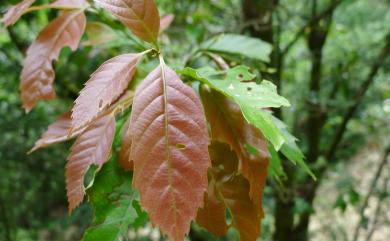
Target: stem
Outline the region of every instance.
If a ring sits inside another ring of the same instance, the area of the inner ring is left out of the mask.
[[[337,130],[333,138],[329,149],[326,155],[326,159],[330,162],[334,162],[334,156],[346,130],[347,125],[354,115],[358,108],[371,84],[373,83],[377,74],[379,70],[382,66],[390,52],[390,33],[387,36],[387,42],[385,46],[377,59],[372,67],[370,72],[366,79],[361,86],[357,91],[354,98],[354,104],[346,111],[341,124]]]
[[[368,206],[368,202],[372,195],[374,191],[379,179],[381,176],[384,169],[384,167],[387,163],[388,158],[390,151],[390,146],[388,146],[385,151],[383,158],[378,167],[375,174],[370,186],[369,190],[365,198],[361,209],[360,210],[360,220],[356,227],[354,232],[353,241],[357,241],[357,240],[359,236],[361,226],[365,218],[364,212]]]

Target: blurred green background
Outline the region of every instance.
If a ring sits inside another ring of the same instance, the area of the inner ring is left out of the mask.
[[[299,141],[314,172],[320,175],[313,194],[313,181],[302,171],[288,164],[283,165],[288,178],[282,185],[270,177],[265,194],[266,218],[263,222],[263,240],[302,240],[297,233],[308,232],[307,238],[311,240],[352,240],[358,226],[358,240],[377,240],[388,241],[390,236],[389,188],[390,169],[388,164],[380,166],[389,144],[390,126],[390,50],[386,52],[386,44],[390,44],[390,0],[346,0],[342,1],[322,0],[183,0],[177,1],[157,0],[160,10],[164,14],[174,13],[175,21],[162,38],[170,63],[178,68],[183,67],[183,61],[194,48],[211,37],[224,32],[250,35],[270,42],[274,47],[272,61],[264,75],[280,87],[281,94],[291,101],[292,107],[283,110],[282,114],[278,113]],[[119,26],[117,39],[111,43],[95,47],[82,45],[77,52],[72,53],[69,49],[62,51],[60,61],[55,63],[57,100],[40,103],[29,115],[22,110],[18,91],[19,79],[25,51],[43,27],[58,14],[56,10],[45,10],[27,14],[15,25],[7,29],[1,24],[0,32],[0,240],[13,241],[64,241],[79,240],[92,220],[92,210],[88,204],[81,205],[72,215],[68,215],[64,177],[65,160],[71,143],[60,144],[29,155],[26,154],[47,126],[62,113],[70,109],[75,98],[90,74],[107,59],[118,54],[137,50],[137,44],[121,35]],[[327,156],[327,151],[347,113],[356,104],[356,110],[346,124],[345,130],[332,157]],[[161,240],[158,231],[149,227],[136,231],[130,230],[129,239]],[[216,239],[194,224],[190,236],[191,240],[212,240]],[[359,103],[356,98],[375,68],[369,87]],[[0,13],[19,1],[3,0],[0,4]],[[232,231],[221,240],[237,240],[237,235]],[[88,21],[98,21],[99,17],[95,14],[88,14]],[[371,188],[374,177],[379,179]],[[49,2],[41,0],[37,4]]]

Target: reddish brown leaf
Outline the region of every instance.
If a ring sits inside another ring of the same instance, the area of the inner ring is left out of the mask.
[[[3,17],[1,21],[7,27],[16,23],[23,14],[35,1],[36,0],[23,0],[23,1],[9,8],[5,15]]]
[[[72,146],[71,151],[66,168],[66,185],[69,204],[69,210],[70,212],[82,202],[85,193],[84,182],[84,177],[89,168],[92,164],[97,165],[99,169],[107,160],[109,156],[115,132],[115,117],[111,114],[105,115],[98,118],[90,124],[88,128],[78,137],[74,145]]]
[[[44,132],[40,139],[36,142],[34,147],[30,152],[36,151],[36,150],[56,143],[65,141],[69,139],[73,138],[78,135],[85,130],[85,128],[81,128],[81,129],[74,132],[70,135],[69,136],[71,129],[71,112],[66,112],[58,118],[58,120],[49,126],[46,132]]]
[[[204,207],[198,210],[196,221],[198,224],[205,228],[210,232],[215,235],[219,237],[225,235],[229,228],[226,222],[226,208],[224,203],[218,190],[216,190],[216,186],[214,180],[210,180],[208,190],[205,196]]]
[[[81,37],[84,31],[86,21],[84,13],[80,10],[76,10],[63,13],[49,24],[39,35],[36,41],[29,47],[21,76],[21,83],[20,88],[23,105],[27,112],[33,108],[39,100],[47,99],[51,99],[55,97],[55,93],[53,87],[53,83],[55,75],[52,65],[52,61],[58,59],[61,49],[68,45],[74,52],[77,48]]]
[[[87,2],[84,0],[57,0],[55,1],[49,5],[49,6],[53,8],[66,9],[82,8],[86,6],[87,6]]]
[[[134,167],[134,164],[130,157],[132,140],[130,125],[130,119],[131,121],[130,117],[126,122],[122,129],[121,148],[120,154],[119,163],[121,167],[128,171],[132,171]]]
[[[267,175],[268,161],[269,157],[268,150],[268,146],[266,140],[258,129],[247,122],[244,118],[240,110],[239,106],[214,91],[203,89],[201,94],[205,109],[206,116],[210,124],[212,139],[221,142],[229,144],[232,149],[236,152],[240,160],[239,165],[239,169],[250,182],[250,197],[254,199],[257,204],[261,207],[262,195]],[[248,150],[250,150],[257,153],[252,153]]]
[[[132,136],[132,145],[131,156],[134,161],[134,186],[140,191],[141,203],[148,213],[153,224],[159,226],[164,234],[167,234],[170,239],[176,241],[182,241],[189,230],[191,221],[195,218],[197,209],[203,205],[203,195],[207,188],[207,170],[210,164],[208,153],[208,136],[202,107],[198,97],[193,90],[182,82],[174,71],[163,64],[148,75],[138,88],[134,100],[130,126]]]
[[[221,198],[226,206],[229,210],[232,218],[232,226],[236,228],[239,232],[241,241],[254,241],[261,235],[261,220],[263,216],[262,210],[259,207],[249,195],[250,186],[248,180],[241,175],[237,175],[238,167],[238,160],[235,152],[231,151],[228,145],[221,143],[213,143],[210,147],[210,154],[213,167],[211,173],[211,177],[215,183],[216,194],[220,197],[215,197],[209,196],[209,200],[213,198]]]
[[[159,13],[156,5],[154,0],[94,0],[101,6],[109,11],[121,21],[125,25],[136,35],[143,40],[148,42],[155,43],[157,39],[159,33],[160,21]]]
[[[175,17],[176,16],[172,14],[168,14],[170,15],[167,15],[161,18],[160,23],[160,28],[159,32],[160,34],[162,33],[169,28]]]
[[[84,89],[80,92],[80,96],[76,99],[75,104],[72,110],[72,127],[77,128],[86,124],[92,120],[104,109],[117,99],[126,89],[130,81],[133,77],[135,73],[137,65],[143,54],[123,54],[109,60],[103,64],[92,74],[90,79],[86,84]]]

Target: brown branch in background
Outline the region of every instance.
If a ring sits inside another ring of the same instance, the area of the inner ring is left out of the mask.
[[[366,241],[370,241],[373,235],[376,230],[376,227],[378,223],[380,214],[381,214],[382,209],[381,208],[383,203],[381,202],[383,201],[381,198],[377,204],[377,207],[375,211],[374,218],[372,224],[371,231],[370,229],[366,238]],[[387,192],[388,188],[388,185],[390,181],[390,177],[387,177],[383,186],[382,191],[383,191]]]
[[[367,210],[369,200],[373,194],[378,182],[378,181],[382,174],[385,166],[386,166],[390,152],[390,146],[388,146],[385,151],[382,161],[380,162],[373,179],[369,188],[369,190],[363,202],[363,204],[361,208],[359,213],[360,217],[360,219],[355,229],[352,241],[357,241],[357,240],[359,236],[360,230],[365,219],[366,219],[365,214],[364,215],[366,208]]]
[[[330,147],[326,155],[326,159],[330,162],[334,162],[334,156],[337,149],[341,141],[346,130],[347,125],[354,115],[358,108],[365,94],[375,79],[375,77],[383,63],[386,59],[390,53],[390,34],[388,34],[386,38],[386,44],[384,48],[372,67],[368,76],[361,86],[357,91],[354,98],[354,103],[346,112],[344,116],[341,124],[337,130],[335,135],[332,140]]]
[[[227,62],[219,55],[208,52],[205,53],[218,65],[218,67],[222,70],[229,70],[230,67],[229,66]]]
[[[282,57],[283,56],[286,55],[295,44],[303,35],[308,27],[312,25],[312,23],[318,21],[322,19],[330,16],[331,13],[332,15],[334,11],[338,6],[339,4],[343,2],[343,0],[337,0],[333,2],[329,7],[319,14],[314,16],[303,26],[300,29],[295,35],[294,37],[286,46],[281,52]]]

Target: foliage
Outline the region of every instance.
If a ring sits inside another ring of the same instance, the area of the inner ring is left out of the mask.
[[[339,1],[324,1],[312,9],[299,1],[285,0],[268,12],[267,0],[257,13],[272,17],[273,42],[260,32],[270,29],[266,22],[261,26],[247,18],[243,1],[243,16],[237,11],[240,1],[158,1],[160,11],[153,1],[59,0],[54,2],[25,0],[9,10],[2,20],[9,27],[24,15],[16,25],[4,31],[10,39],[0,40],[9,45],[2,58],[13,62],[2,67],[17,66],[28,43],[34,38],[31,33],[43,28],[27,51],[22,71],[20,87],[22,103],[26,111],[34,110],[24,118],[16,105],[21,105],[14,92],[17,87],[2,84],[8,88],[2,94],[2,113],[13,112],[17,116],[7,116],[1,123],[11,127],[15,119],[21,119],[20,138],[16,140],[6,136],[9,143],[19,144],[12,153],[6,143],[0,147],[8,153],[0,155],[8,162],[1,168],[18,169],[21,163],[9,165],[14,158],[28,162],[57,159],[45,166],[53,174],[31,174],[38,178],[29,192],[33,193],[52,176],[62,176],[65,145],[26,157],[19,155],[32,145],[43,125],[29,124],[43,121],[45,125],[56,116],[60,116],[37,141],[32,151],[77,137],[66,166],[66,182],[56,188],[58,200],[63,203],[63,185],[67,185],[70,212],[81,203],[86,192],[88,202],[94,209],[93,225],[84,234],[83,240],[116,240],[126,238],[129,230],[141,228],[148,219],[172,240],[181,240],[190,230],[190,224],[193,220],[216,236],[226,236],[230,227],[238,230],[241,240],[254,240],[261,235],[261,222],[266,237],[284,227],[278,220],[290,220],[290,214],[294,215],[293,234],[314,210],[312,193],[319,186],[326,170],[334,164],[348,158],[366,143],[369,132],[375,138],[386,133],[386,118],[381,105],[389,87],[379,81],[386,79],[388,70],[379,66],[373,76],[378,76],[373,89],[362,92],[360,84],[376,63],[386,51],[383,26],[375,18],[389,15],[381,8],[376,9],[366,22],[352,16],[366,13],[367,1],[343,1],[331,15],[322,16],[321,10]],[[316,79],[315,75],[306,76],[317,62],[312,39],[320,36],[319,31],[326,36],[319,60],[320,91],[307,84]],[[334,134],[355,102],[354,92],[369,96],[355,110],[339,141],[334,142]],[[349,204],[358,208],[361,194],[349,185],[349,194],[337,196],[336,205],[344,211]],[[15,177],[3,185],[10,187],[0,193],[1,203],[16,198],[9,195],[17,182]],[[285,216],[278,216],[281,200],[286,203]],[[75,218],[89,208],[84,205],[76,209]],[[329,159],[328,148],[333,142],[337,148]],[[32,26],[28,36],[24,34],[28,21]],[[277,230],[270,230],[269,224],[274,218]],[[27,169],[39,170],[41,165],[35,163]],[[271,178],[266,188],[266,176],[276,178],[277,184]],[[52,100],[57,94],[60,98],[49,103],[41,100]],[[192,227],[189,236],[193,238],[196,228]],[[291,168],[291,164],[300,166],[301,170]],[[14,80],[16,73],[6,73]],[[263,202],[267,213],[264,221]],[[287,131],[292,131],[302,142]],[[169,28],[174,17],[177,21]]]

